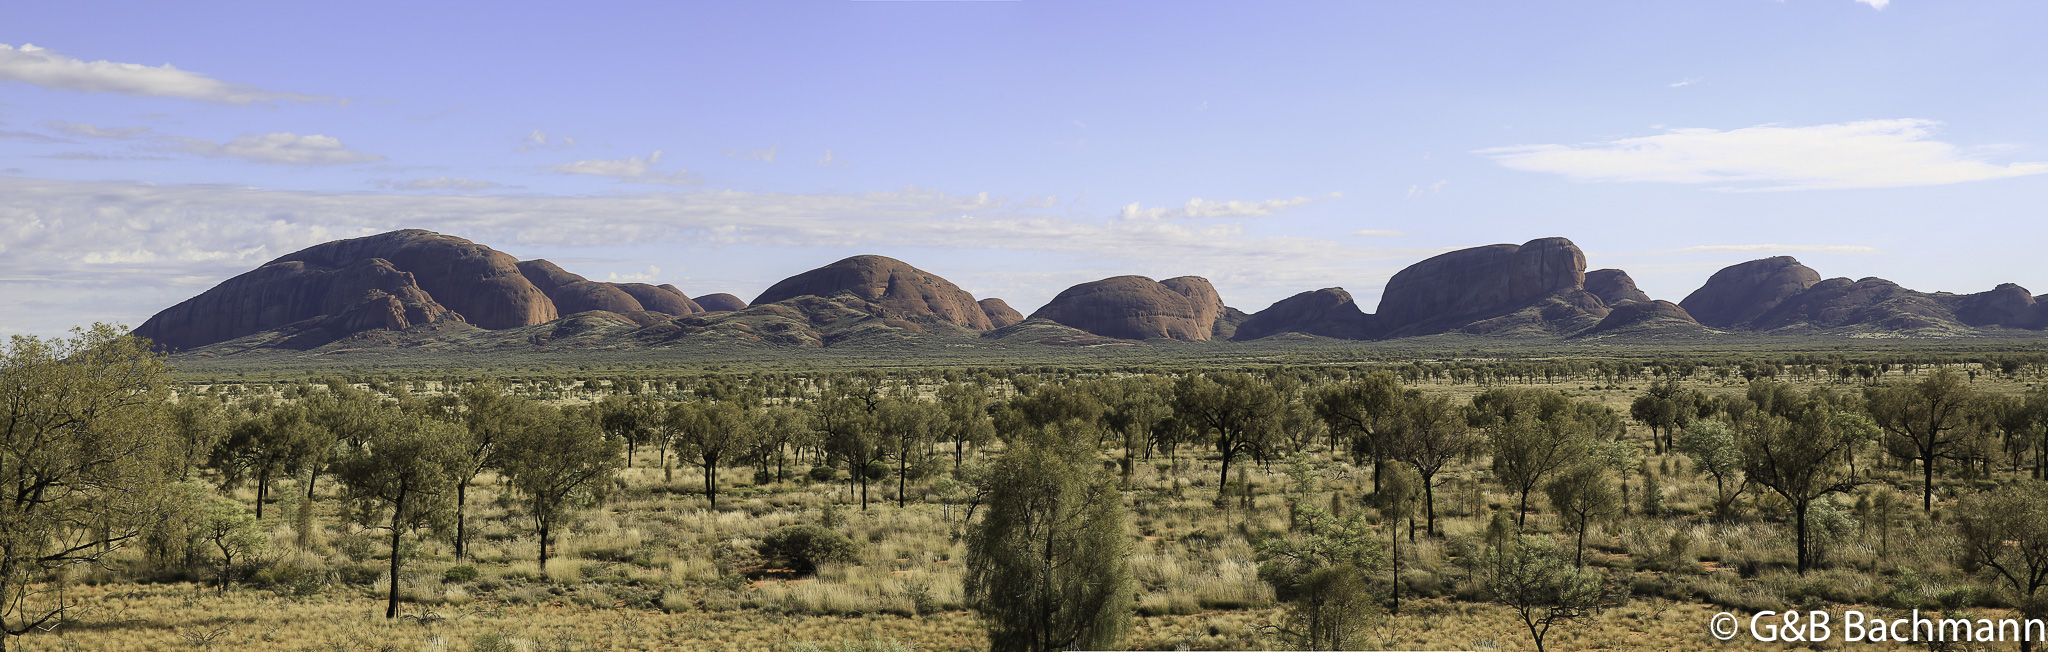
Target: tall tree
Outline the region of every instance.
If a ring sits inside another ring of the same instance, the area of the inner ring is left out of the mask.
[[[450,515],[463,433],[457,425],[415,414],[399,414],[388,411],[382,415],[378,435],[340,464],[340,479],[361,523],[390,530],[390,586],[385,617],[396,618],[404,550],[402,536]]]
[[[1808,515],[1814,502],[1832,494],[1850,491],[1859,484],[1847,470],[1847,452],[1867,422],[1861,416],[1848,413],[1830,413],[1825,404],[1813,404],[1790,419],[1775,415],[1761,415],[1743,424],[1738,436],[1747,475],[1751,480],[1784,498],[1793,511],[1798,571],[1803,576],[1818,558],[1809,534]]]
[[[1434,488],[1445,481],[1439,475],[1450,462],[1472,456],[1481,448],[1481,442],[1468,426],[1464,413],[1445,396],[1426,396],[1412,392],[1402,398],[1400,413],[1387,439],[1387,452],[1389,456],[1410,466],[1416,472],[1424,499],[1427,526],[1425,531],[1434,536],[1437,532],[1434,505]]]
[[[1957,458],[1967,433],[1962,430],[1968,405],[1973,400],[1974,392],[1959,376],[1947,369],[1940,369],[1917,383],[1870,388],[1865,391],[1866,408],[1872,419],[1884,432],[1887,450],[1902,458],[1919,461],[1923,475],[1923,511],[1931,511],[1931,499],[1937,460]]]
[[[1989,568],[1994,589],[2005,594],[2009,602],[2017,607],[2023,619],[2040,619],[2048,616],[2048,593],[2041,590],[2048,585],[2048,484],[2037,480],[2029,480],[1963,499],[1956,512],[1961,543],[1960,560],[1966,569]],[[2021,650],[2034,650],[2034,641],[2022,637]]]
[[[1733,429],[1723,422],[1716,420],[1698,421],[1686,428],[1677,440],[1677,449],[1691,458],[1695,468],[1713,477],[1716,483],[1715,516],[1724,519],[1731,517],[1733,504],[1747,483],[1740,481],[1745,463]]]
[[[163,407],[167,399],[170,367],[144,340],[130,337],[110,326],[96,323],[91,329],[74,329],[69,338],[48,339],[15,335],[0,350],[0,650],[14,637],[61,622],[75,605],[51,580],[64,567],[92,563],[143,533],[163,515],[169,481],[181,472],[181,454]]]
[[[1089,442],[1055,425],[1024,432],[992,467],[987,516],[969,532],[966,587],[968,601],[988,624],[992,650],[1030,652],[1114,648],[1130,627],[1135,591],[1128,560],[1124,505],[1116,486],[1095,474],[1098,453]]]
[[[933,440],[936,429],[943,423],[944,415],[931,404],[914,398],[890,397],[879,406],[875,415],[875,423],[889,454],[897,463],[898,493],[899,509],[907,504],[907,482],[912,462],[922,459]]]
[[[590,420],[551,408],[544,408],[530,425],[512,431],[505,444],[502,466],[513,489],[524,499],[528,517],[533,520],[539,542],[538,564],[544,570],[554,539],[554,528],[580,498],[588,496],[612,477],[620,466],[623,443],[618,439],[605,436]]]
[[[1284,406],[1279,394],[1272,386],[1253,376],[1242,373],[1209,373],[1184,376],[1175,383],[1174,408],[1177,416],[1206,430],[1214,437],[1215,446],[1222,459],[1217,500],[1222,500],[1228,490],[1229,470],[1234,460],[1245,455],[1262,455],[1278,433],[1277,418]]]
[[[1316,394],[1312,401],[1315,413],[1325,421],[1333,433],[1352,437],[1353,449],[1362,458],[1371,458],[1374,470],[1374,492],[1380,491],[1379,475],[1386,459],[1384,443],[1400,411],[1403,391],[1399,382],[1392,373],[1377,372],[1366,377],[1341,383]]]
[[[754,432],[748,415],[737,403],[721,401],[714,403],[694,402],[676,405],[688,407],[670,411],[671,418],[680,416],[681,420],[672,426],[678,434],[679,447],[678,454],[700,467],[703,473],[704,489],[713,509],[717,507],[719,467],[751,446]]]
[[[1583,553],[1586,535],[1594,520],[1610,515],[1616,511],[1620,501],[1608,479],[1605,468],[1591,463],[1581,463],[1572,466],[1554,476],[1543,488],[1566,529],[1576,536],[1576,545],[1573,559],[1575,567],[1583,567]]]
[[[1603,607],[1607,599],[1604,576],[1597,572],[1577,568],[1564,558],[1549,538],[1520,536],[1518,540],[1504,546],[1499,562],[1487,578],[1487,586],[1496,600],[1513,610],[1531,634],[1539,652],[1545,650],[1545,640],[1554,627],[1589,618]]]
[[[483,471],[499,466],[504,444],[516,431],[533,426],[537,410],[526,400],[507,394],[496,383],[472,383],[462,388],[459,395],[464,435],[460,439],[455,461],[455,520],[454,552],[457,559],[466,559],[468,555],[466,520],[467,491]]]
[[[1539,487],[1549,475],[1581,458],[1587,439],[1573,420],[1561,413],[1549,421],[1541,420],[1537,411],[1523,411],[1486,429],[1495,476],[1503,486],[1519,496],[1515,520],[1518,527],[1522,525],[1527,513],[1529,495]]]

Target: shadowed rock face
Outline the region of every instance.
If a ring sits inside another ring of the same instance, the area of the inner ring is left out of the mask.
[[[1252,315],[1238,326],[1232,339],[1242,341],[1257,339],[1285,332],[1295,332],[1344,339],[1362,339],[1368,336],[1368,317],[1357,305],[1350,294],[1342,288],[1327,288],[1319,290],[1300,293],[1277,302],[1268,308]]]
[[[1862,326],[1897,331],[1933,328],[1950,328],[1956,325],[1954,314],[1938,297],[1904,288],[1888,280],[1872,277],[1854,281],[1844,278],[1826,279],[1782,301],[1769,310],[1746,323],[1749,328],[1760,331],[1806,328],[1824,329],[1851,326]]]
[[[1651,301],[1650,297],[1639,289],[1627,273],[1618,269],[1603,269],[1585,273],[1585,289],[1601,299],[1608,307],[1617,307],[1622,303]]]
[[[1586,261],[1583,252],[1567,239],[1558,237],[1533,240],[1518,247],[1511,261],[1507,282],[1509,286],[1509,302],[1518,304],[1559,291],[1580,289],[1584,286]]]
[[[703,308],[671,285],[655,286],[643,283],[613,283],[612,285],[638,301],[645,310],[675,316],[679,316],[704,312]]]
[[[1955,300],[1955,314],[1959,321],[1970,326],[1999,326],[2023,328],[2036,328],[2048,321],[2048,306],[2044,306],[2023,287],[2007,282],[1987,292],[1961,296]]]
[[[697,297],[693,300],[706,312],[719,312],[744,310],[748,305],[745,301],[733,295],[726,293],[715,293]]]
[[[1701,324],[1719,328],[1726,328],[1748,323],[1776,307],[1787,299],[1804,291],[1821,281],[1819,274],[1787,255],[1736,264],[1718,271],[1700,288],[1686,297],[1680,305]]]
[[[1608,315],[1589,331],[1588,334],[1609,332],[1630,326],[1655,322],[1662,322],[1686,324],[1696,324],[1695,320],[1680,306],[1661,299],[1651,301],[1630,301],[1612,307]]]
[[[636,298],[610,283],[583,281],[561,286],[550,292],[549,296],[560,314],[569,315],[595,310],[621,314],[647,310]]]
[[[517,262],[516,267],[525,278],[544,293],[551,293],[563,286],[588,281],[584,277],[568,272],[551,262],[543,259]],[[563,312],[564,315],[573,313]]]
[[[1374,320],[1382,331],[1397,335],[1420,334],[1450,330],[1470,322],[1498,317],[1555,295],[1577,292],[1585,285],[1584,254],[1565,238],[1542,238],[1520,245],[1498,244],[1443,253],[1404,269],[1389,280]],[[1566,302],[1573,305],[1587,302],[1576,299]]]
[[[757,306],[809,295],[827,297],[844,291],[877,305],[881,310],[881,316],[901,319],[930,318],[977,330],[988,330],[992,328],[988,317],[972,296],[949,281],[894,259],[881,256],[865,255],[848,258],[783,280],[772,286],[749,305]]]
[[[1064,291],[1031,315],[1102,336],[1126,339],[1149,339],[1160,338],[1188,341],[1209,340],[1215,333],[1217,321],[1227,310],[1213,286],[1204,278],[1189,276],[1157,281],[1141,276],[1120,276],[1074,286]]]
[[[557,317],[553,303],[521,273],[512,257],[462,239],[419,230],[405,230],[318,245],[279,258],[155,315],[135,332],[173,350],[194,348],[310,320],[328,333],[360,327],[401,328],[440,321],[464,321],[488,328],[508,328],[543,323]]]
[[[989,319],[993,328],[1001,328],[1024,321],[1025,317],[1000,298],[986,298],[978,302],[984,313]]]

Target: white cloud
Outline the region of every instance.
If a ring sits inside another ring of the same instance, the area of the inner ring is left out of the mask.
[[[405,180],[379,179],[370,182],[377,187],[396,190],[454,190],[475,191],[503,187],[503,184],[489,181],[464,178],[433,177],[431,178],[417,178]]]
[[[1855,0],[1856,2],[1868,5],[1880,11],[1886,8],[1889,4],[1891,0]]]
[[[361,163],[385,160],[383,156],[362,153],[349,149],[336,138],[317,134],[305,136],[285,132],[265,134],[244,134],[226,143],[219,143],[193,138],[175,138],[181,151],[207,157],[241,159],[260,163],[290,165],[330,165]]]
[[[615,272],[607,273],[607,282],[624,283],[655,283],[660,276],[661,270],[658,266],[650,265],[639,273],[621,275]]]
[[[560,150],[575,146],[577,140],[573,137],[557,134],[551,138],[548,134],[536,128],[530,135],[519,140],[524,144],[517,150],[522,152],[540,149]]]
[[[729,150],[725,152],[726,157],[769,163],[775,163],[779,152],[780,143],[776,143],[767,148],[742,151]]]
[[[1686,87],[1700,83],[1702,80],[1697,77],[1688,77],[1676,82],[1667,84],[1667,87],[1674,88]]]
[[[1416,185],[1412,185],[1408,191],[1406,197],[1413,198],[1429,195],[1439,195],[1444,187],[1448,184],[1448,180],[1440,180],[1427,186]]]
[[[607,177],[623,182],[686,186],[700,184],[701,180],[688,170],[660,173],[650,171],[651,166],[659,163],[664,152],[657,150],[647,157],[631,157],[623,159],[597,159],[547,166],[546,169],[565,174],[587,175]]]
[[[1270,216],[1289,208],[1321,199],[1341,198],[1341,193],[1334,192],[1320,197],[1299,197],[1259,201],[1213,201],[1196,198],[1191,199],[1182,206],[1145,208],[1135,201],[1119,211],[1119,219],[1137,221],[1158,221],[1162,220],[1260,217]]]
[[[1856,245],[1795,245],[1773,244],[1740,244],[1738,245],[1701,245],[1682,248],[1677,251],[1758,253],[1757,252],[1862,254],[1882,253],[1878,248]]]
[[[152,130],[148,127],[98,127],[92,124],[80,123],[73,123],[53,120],[44,124],[50,129],[74,135],[110,139],[129,139],[145,137],[151,134]]]
[[[40,133],[23,131],[0,130],[0,139],[17,141],[38,144],[73,144],[73,141]]]
[[[836,158],[834,150],[827,149],[822,157],[817,161],[817,165],[823,167],[848,167],[850,164]]]
[[[1400,237],[1410,235],[1409,233],[1397,230],[1377,229],[1366,229],[1352,232],[1348,235],[1368,237]]]
[[[1561,174],[1579,181],[1738,184],[1720,187],[1724,190],[1792,190],[1897,187],[1947,184],[2048,173],[2048,163],[2017,163],[2001,166],[1981,161],[1983,149],[1971,150],[1930,138],[1940,123],[1921,119],[1892,119],[1797,127],[1766,125],[1723,131],[1702,128],[1672,129],[1658,135],[1571,146],[1555,144],[1512,146],[1475,151],[1511,169]]]
[[[238,105],[277,101],[306,102],[331,102],[337,99],[327,96],[268,91],[248,85],[224,82],[196,73],[175,68],[169,64],[153,67],[138,64],[101,61],[87,62],[27,43],[18,48],[0,43],[0,80],[23,82],[47,88],[85,92],[109,92],[141,97],[168,97]]]

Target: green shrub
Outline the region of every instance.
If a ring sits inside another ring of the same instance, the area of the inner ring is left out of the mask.
[[[450,583],[461,583],[473,581],[479,577],[480,573],[473,565],[458,565],[446,569],[443,574],[443,581]]]
[[[808,476],[815,482],[828,482],[834,480],[837,474],[836,469],[828,466],[819,465],[811,468],[808,472]]]
[[[815,574],[818,564],[853,560],[857,551],[856,544],[842,533],[813,524],[798,524],[781,528],[763,538],[757,549],[763,557],[776,564],[803,574]]]

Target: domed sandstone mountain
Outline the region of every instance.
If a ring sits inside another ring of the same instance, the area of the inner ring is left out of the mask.
[[[1680,305],[1702,325],[1719,328],[1728,328],[1746,324],[1774,308],[1787,299],[1804,291],[1821,281],[1820,275],[1790,256],[1780,256],[1745,262],[1724,268],[1712,275],[1706,283],[1681,301]]]
[[[828,297],[837,293],[845,292],[877,305],[885,317],[900,319],[929,318],[976,330],[989,330],[993,328],[987,315],[971,295],[947,280],[891,258],[871,254],[848,258],[780,281],[758,296],[750,305],[761,306],[804,296]]]
[[[726,293],[715,293],[697,297],[693,300],[706,312],[721,312],[742,310],[747,307],[747,303],[736,296]]]
[[[989,319],[993,328],[1001,328],[1024,321],[1025,316],[1010,306],[1001,298],[991,298],[982,299],[978,302],[984,313]]]
[[[1624,271],[1617,269],[1604,269],[1588,272],[1585,276],[1585,289],[1601,299],[1611,309],[1624,303],[1652,301],[1650,297],[1639,289],[1631,277]]]
[[[1242,341],[1257,339],[1281,333],[1292,332],[1342,339],[1363,339],[1369,336],[1369,316],[1362,312],[1348,292],[1341,288],[1326,288],[1296,294],[1252,315],[1238,326],[1232,339]]]
[[[280,257],[161,312],[134,331],[169,349],[195,348],[311,320],[350,315],[331,326],[380,324],[400,328],[441,321],[462,321],[492,330],[544,323],[558,317],[554,304],[521,273],[513,257],[467,240],[420,230],[403,230],[318,245]]]
[[[1141,276],[1119,276],[1070,287],[1031,315],[1097,335],[1131,340],[1168,339],[1183,341],[1204,341],[1215,336],[1219,320],[1228,310],[1211,284],[1201,277],[1186,276],[1157,281]]]

